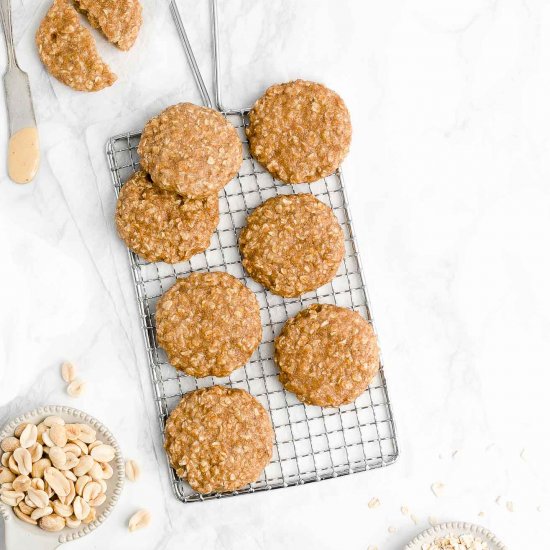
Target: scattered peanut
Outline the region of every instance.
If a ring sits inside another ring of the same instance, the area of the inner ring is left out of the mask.
[[[14,436],[18,438],[20,437],[24,429],[27,425],[26,423],[22,423],[17,426],[14,431]]]
[[[76,370],[73,364],[69,362],[64,362],[61,366],[61,375],[64,381],[68,383],[70,383],[74,381],[76,376]]]
[[[7,452],[11,452],[15,451],[19,446],[20,448],[20,443],[18,438],[10,436],[2,440],[1,444],[0,442],[0,447],[2,451]]]
[[[51,428],[54,424],[65,425],[65,421],[60,417],[56,416],[49,416],[44,419],[43,424],[48,427]]]
[[[125,467],[125,471],[127,479],[131,481],[137,481],[141,475],[141,471],[138,463],[134,460],[131,459],[126,461]]]
[[[13,480],[12,485],[13,489],[17,491],[24,492],[28,491],[31,486],[31,479],[26,475],[21,475],[19,476]]]
[[[31,473],[32,469],[32,460],[31,456],[29,452],[26,448],[18,447],[14,451],[12,456],[16,464],[17,470],[21,475],[27,475]]]
[[[49,436],[54,445],[60,447],[64,447],[68,442],[66,430],[65,426],[60,424],[54,424],[50,429],[48,433]]]
[[[46,531],[53,532],[61,531],[65,526],[65,521],[62,517],[52,513],[48,515],[44,516],[39,519],[38,524],[42,529]]]
[[[27,424],[21,434],[19,440],[20,446],[27,449],[33,446],[37,441],[37,435],[38,433],[36,425],[31,424]]]
[[[107,463],[113,460],[115,455],[115,450],[111,445],[101,444],[96,446],[91,449],[90,454],[95,461],[102,463]]]
[[[50,506],[49,506],[42,508],[38,508],[31,511],[30,517],[34,520],[38,521],[40,518],[44,517],[53,513],[53,508]],[[21,504],[23,504],[24,503],[20,503],[19,507],[21,508]]]
[[[130,518],[128,526],[130,533],[135,531],[146,527],[150,524],[151,518],[150,514],[147,510],[143,509],[137,512]]]
[[[87,384],[83,381],[78,379],[74,379],[67,387],[67,391],[68,395],[75,398],[81,396],[84,392]]]
[[[431,489],[433,493],[436,497],[440,497],[442,494],[445,487],[446,486],[442,483],[440,482],[436,482],[431,485]]]
[[[37,524],[37,521],[32,519],[29,515],[25,514],[20,508],[20,507],[17,506],[13,508],[15,515],[20,519],[30,524],[35,525]]]
[[[378,508],[380,505],[380,501],[377,497],[373,498],[369,501],[368,506],[371,509]]]

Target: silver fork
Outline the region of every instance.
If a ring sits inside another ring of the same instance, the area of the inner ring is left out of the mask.
[[[21,70],[17,61],[13,39],[10,0],[0,0],[0,13],[6,44],[8,60],[7,67],[4,77],[4,84],[9,127],[8,163],[8,173],[11,179],[17,183],[27,183],[33,179],[38,169],[40,154],[38,140],[38,134],[29,81],[27,73]]]

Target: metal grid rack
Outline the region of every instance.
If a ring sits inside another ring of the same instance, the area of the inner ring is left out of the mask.
[[[278,371],[273,359],[273,342],[285,321],[313,302],[329,303],[354,309],[372,321],[357,248],[340,171],[315,183],[290,186],[276,181],[250,155],[244,129],[247,123],[246,111],[225,113],[237,130],[243,143],[244,159],[238,175],[220,194],[220,222],[207,251],[179,264],[148,263],[133,253],[129,254],[161,428],[163,429],[168,415],[186,392],[202,387],[220,384],[247,390],[258,399],[270,413],[275,433],[275,446],[272,460],[258,481],[243,489],[229,493],[201,495],[195,492],[171,470],[171,479],[176,497],[185,502],[203,500],[307,483],[388,465],[396,459],[398,453],[393,420],[382,366],[367,391],[352,404],[336,408],[324,408],[304,405],[291,393],[285,391],[278,379]],[[235,371],[229,377],[196,379],[179,372],[169,365],[164,351],[158,347],[155,329],[155,307],[160,296],[173,285],[177,278],[196,271],[212,271],[223,270],[232,274],[253,290],[260,304],[263,332],[262,342],[246,366]],[[246,275],[241,264],[237,238],[248,214],[269,197],[298,192],[310,192],[331,207],[344,230],[346,254],[337,275],[331,283],[297,298],[287,299],[274,295]],[[117,196],[122,185],[139,166],[137,151],[140,133],[128,133],[111,138],[107,145],[107,156]]]

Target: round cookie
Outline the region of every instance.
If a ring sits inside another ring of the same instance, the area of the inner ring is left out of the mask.
[[[300,400],[308,404],[326,407],[335,407],[352,402],[366,389],[379,368],[379,354],[376,336],[372,327],[360,314],[349,309],[327,304],[315,304],[301,311],[293,318],[287,321],[275,342],[275,359],[281,371],[279,377],[286,390],[295,393]]]
[[[234,127],[218,111],[188,103],[181,103],[167,108],[145,125],[137,151],[141,157],[141,165],[151,176],[154,183],[164,189],[171,190],[188,197],[199,198],[216,193],[226,185],[236,174],[242,162],[242,144]]]
[[[342,99],[334,92],[321,84],[302,80],[298,80],[287,83],[271,86],[255,104],[249,114],[249,125],[246,131],[249,140],[251,153],[273,176],[286,183],[312,182],[327,176],[334,172],[348,153],[352,131],[349,113]]]
[[[193,489],[202,494],[213,492],[233,491],[257,480],[263,470],[271,459],[274,435],[268,413],[254,397],[244,390],[215,386],[207,388],[199,389],[186,394],[168,418],[165,430],[165,447],[171,464],[179,476],[186,479]]]
[[[138,171],[122,186],[116,206],[115,221],[118,233],[128,247],[147,261],[161,261],[172,263],[184,261],[208,248],[212,234],[216,228],[219,218],[219,208],[217,195],[212,195],[202,199],[191,199],[183,197],[174,192],[161,189],[153,184],[146,172]]]
[[[156,320],[158,343],[166,352],[170,362],[175,368],[195,377],[214,376],[226,376],[246,363],[261,341],[262,331],[259,305],[253,292],[231,275],[224,272],[194,273],[183,279],[179,279],[173,287],[165,293],[157,305]]]
[[[333,279],[336,274],[345,252],[343,232],[334,214],[330,208],[311,194],[299,194],[297,195],[282,195],[267,200],[254,211],[247,219],[247,226],[242,230],[239,241],[243,265],[251,277],[276,294],[286,297],[293,297],[318,288]]]

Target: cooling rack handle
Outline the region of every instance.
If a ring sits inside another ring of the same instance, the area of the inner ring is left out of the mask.
[[[215,103],[218,110],[222,111],[226,111],[222,103],[221,92],[221,73],[220,62],[219,39],[219,29],[218,6],[217,0],[211,0],[212,39],[213,44],[212,57],[214,72],[214,87]]]
[[[212,108],[213,104],[205,84],[189,40],[177,5],[176,0],[170,0],[170,8],[174,22],[181,40],[196,83],[198,87],[204,105],[208,107]]]

